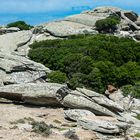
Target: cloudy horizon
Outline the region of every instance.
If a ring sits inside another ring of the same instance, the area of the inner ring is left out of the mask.
[[[0,24],[7,24],[7,23],[19,20],[24,20],[29,23],[33,25],[40,24],[38,23],[46,22],[59,19],[69,15],[76,14],[81,12],[85,10],[92,9],[98,6],[114,6],[122,8],[128,10],[132,10],[140,14],[140,0],[135,0],[135,2],[131,0],[127,0],[127,2],[124,0],[72,0],[68,2],[68,0],[21,0],[23,1],[15,0],[11,0],[3,1],[5,0],[0,0],[1,4],[0,5]]]

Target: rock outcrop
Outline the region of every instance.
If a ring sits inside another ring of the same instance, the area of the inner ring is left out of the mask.
[[[125,122],[121,122],[114,118],[110,117],[100,116],[96,116],[92,113],[90,111],[80,110],[67,110],[66,109],[65,114],[66,119],[70,119],[71,120],[77,121],[78,125],[82,126],[83,128],[93,130],[98,132],[112,134],[117,133],[121,133],[128,129],[129,124],[128,124]]]
[[[18,84],[10,85],[2,87],[0,87],[0,98],[4,98],[21,102],[27,103],[29,104],[40,105],[49,106],[47,105],[55,106],[59,106],[60,104],[56,99],[56,92],[64,85],[49,83],[36,83],[38,84],[33,83],[29,83],[27,84]]]
[[[137,34],[135,34],[135,30],[140,30],[140,25],[139,27],[140,20],[139,16],[134,12],[133,11],[129,11],[123,10],[119,8],[115,7],[97,7],[95,9],[83,12],[80,14],[69,16],[62,20],[41,25],[35,27],[34,32],[35,33],[49,33],[51,38],[51,36],[53,36],[63,38],[71,35],[82,34],[97,34],[98,32],[96,29],[95,25],[96,21],[101,20],[99,19],[104,19],[111,15],[115,15],[119,17],[120,17],[121,21],[119,25],[117,26],[117,30],[113,33],[114,35],[124,37],[122,34],[122,31],[127,31],[127,36],[125,34],[125,38],[126,37],[134,39],[139,40],[139,38]],[[47,37],[43,37],[43,41],[45,38],[47,41],[48,37],[48,35]]]
[[[46,77],[46,73],[50,73],[52,71],[41,64],[35,62],[30,60],[27,58],[21,56],[9,54],[1,52],[0,53],[0,78],[4,85],[5,84],[13,84],[26,83],[33,82],[43,77]]]
[[[0,29],[0,34],[11,33],[20,31],[20,29],[16,27],[11,27],[9,28],[3,27],[1,28]]]
[[[50,83],[46,83],[34,84],[26,83],[28,84],[7,85],[9,86],[0,87],[0,97],[3,98],[10,99],[15,98],[16,100],[19,96],[20,98],[17,100],[27,103],[34,104],[32,101],[36,101],[37,100],[35,103],[36,104],[41,105],[45,105],[45,104],[49,105],[54,106],[53,102],[48,103],[50,102],[49,101],[52,97],[55,102],[59,102],[59,105],[61,105],[65,107],[81,109],[85,109],[89,110],[98,115],[103,115],[112,116],[116,117],[116,111],[114,112],[111,111],[105,107],[102,106],[97,103],[89,97],[85,95],[80,92],[76,91],[72,91],[67,88],[65,88],[65,86],[57,84]],[[53,92],[51,96],[50,90],[51,91]],[[31,99],[33,100],[29,100]],[[44,101],[45,99],[45,103]]]
[[[50,33],[52,35],[58,37],[63,37],[61,38],[66,37],[71,35],[84,34],[94,34],[98,32],[96,31],[94,31],[91,27],[81,24],[73,22],[63,21],[59,21],[55,22],[49,23],[45,25],[44,24],[44,29],[45,31]]]
[[[67,119],[71,119],[69,120],[77,121],[83,118],[84,117],[90,116],[93,117],[95,116],[93,113],[87,110],[75,109],[70,109],[72,110],[67,110],[64,112],[66,120]]]
[[[32,36],[32,32],[30,31],[20,31],[18,32],[5,34],[0,36],[0,51],[4,52],[9,53],[16,51],[18,47],[19,47],[25,44],[30,41],[30,40]]]
[[[99,132],[107,134],[112,134],[123,133],[128,129],[129,125],[127,123],[121,122],[118,121],[112,118],[102,117],[85,117],[78,121],[78,124],[83,127],[83,128],[88,129]]]

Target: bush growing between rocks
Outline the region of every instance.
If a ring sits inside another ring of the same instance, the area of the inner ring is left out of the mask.
[[[32,48],[29,53],[29,57],[33,60],[41,63],[45,65],[51,69],[55,71],[61,71],[56,73],[51,74],[53,75],[51,79],[57,81],[57,77],[60,82],[64,82],[67,76],[67,81],[69,86],[73,89],[77,87],[85,87],[93,90],[102,94],[105,90],[107,85],[110,84],[119,87],[126,85],[135,85],[135,83],[140,82],[140,62],[139,64],[140,56],[140,44],[130,39],[120,38],[113,36],[98,34],[100,35],[83,35],[73,36],[63,40],[52,40],[33,43],[30,47]],[[140,96],[139,92],[136,96]],[[64,76],[65,75],[61,73],[65,73],[66,77]],[[59,77],[63,77],[62,79]]]
[[[7,24],[8,29],[10,27],[16,27],[20,29],[21,30],[30,30],[30,29],[34,27],[30,25],[29,25],[23,21],[18,21],[14,22]]]
[[[65,73],[58,71],[53,71],[55,72],[50,72],[52,73],[48,74],[48,78],[50,79],[50,82],[61,83],[61,84],[66,82],[67,81],[67,77]]]
[[[111,33],[115,31],[116,29],[116,25],[120,23],[120,18],[116,16],[113,15],[106,18],[107,19],[98,20],[95,25],[98,31],[101,32],[111,32]]]
[[[135,85],[127,85],[122,87],[122,90],[125,95],[131,94],[133,96],[137,98],[140,98],[140,83],[135,83]],[[140,115],[139,118],[140,120]]]

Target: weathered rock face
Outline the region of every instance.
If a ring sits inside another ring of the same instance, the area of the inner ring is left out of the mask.
[[[20,97],[20,100],[26,103],[28,102],[29,103],[33,104],[35,103],[31,101],[37,100],[36,104],[45,104],[43,105],[48,104],[49,101],[46,100],[49,100],[51,95],[52,94],[48,95],[47,90],[50,89],[52,90],[50,91],[54,91],[56,92],[53,92],[53,97],[55,101],[59,102],[62,106],[77,109],[84,109],[89,110],[94,113],[98,115],[103,115],[112,116],[116,117],[117,115],[105,107],[102,106],[97,103],[89,97],[80,92],[76,91],[71,91],[67,88],[62,85],[56,84],[58,88],[57,87],[57,91],[54,84],[52,83],[32,84],[28,83],[26,84],[22,84],[5,86],[0,88],[0,97],[11,99],[15,98]],[[52,101],[50,105],[54,105]],[[28,100],[28,99],[32,99],[33,100]],[[26,99],[25,97],[26,95]],[[46,101],[46,103],[44,102]],[[45,101],[44,100],[45,98]]]
[[[105,96],[101,94],[97,93],[93,91],[82,88],[77,88],[77,90],[85,95],[86,95],[96,102],[97,104],[98,102],[98,104],[110,109],[111,110],[116,112],[119,111],[121,112],[124,111],[123,107],[119,104],[111,100],[110,100]]]
[[[46,40],[52,40],[59,39],[55,37],[50,35],[49,33],[43,33],[45,34],[40,34],[35,37],[35,41],[38,42]]]
[[[103,117],[99,117],[100,116],[96,117],[92,117],[88,118],[88,117],[83,118],[77,122],[79,123],[78,124],[83,127],[83,128],[92,130],[103,133],[110,134],[121,133],[128,129],[129,125],[126,123],[120,122],[116,120],[113,118]]]
[[[50,33],[52,35],[58,37],[66,37],[71,35],[82,34],[93,34],[98,33],[94,31],[91,27],[81,24],[67,21],[58,21],[56,22],[52,22],[45,25],[44,24],[44,29],[45,31]]]
[[[102,102],[102,95],[92,91],[84,89],[79,89],[72,91],[69,89],[65,87],[65,85],[58,84],[52,83],[37,83],[39,84],[32,83],[28,83],[26,84],[17,84],[0,87],[0,98],[4,98],[12,100],[26,103],[30,104],[48,106],[61,106],[71,108],[74,110],[66,110],[65,113],[66,118],[77,122],[78,126],[81,126],[86,129],[108,134],[121,133],[123,133],[131,126],[127,123],[131,120],[135,124],[130,127],[136,128],[136,130],[139,130],[139,122],[137,119],[129,119],[133,117],[131,116],[125,115],[124,113],[120,113],[120,115],[114,114],[119,110],[112,112],[112,107],[116,107],[116,102],[114,102],[114,106],[110,104],[110,108],[108,103],[105,103],[109,106],[105,107],[104,108],[105,102],[109,101],[105,99],[105,95]],[[122,117],[120,116],[124,116],[127,120],[128,121],[124,121]],[[95,116],[94,113],[97,115],[103,115],[101,116]],[[109,116],[113,116],[114,117],[109,117]],[[98,100],[101,99],[101,101]],[[118,118],[120,117],[121,119]]]
[[[69,120],[77,121],[83,118],[84,117],[90,116],[91,117],[95,116],[93,113],[87,110],[73,109],[69,110],[67,110],[64,112],[66,120],[67,119],[71,119]]]
[[[140,40],[140,31],[136,31],[134,35],[134,38],[138,40]]]
[[[0,32],[1,34],[10,33],[16,32],[20,31],[20,29],[16,27],[4,28],[5,27],[1,28],[0,27]]]
[[[101,115],[114,116],[114,117],[117,115],[108,109],[100,105],[93,100],[89,97],[81,92],[77,91],[71,91],[67,88],[65,87],[61,87],[63,88],[59,89],[56,96],[57,96],[58,101],[60,101],[63,106],[71,108],[81,109],[85,109],[89,110],[97,115]]]
[[[35,62],[28,59],[27,58],[16,55],[9,54],[0,52],[0,77],[3,83],[6,84],[10,83],[14,84],[23,83],[33,82],[41,78],[42,77],[46,77],[46,73],[50,73],[52,71],[41,64]]]
[[[85,11],[80,14],[69,16],[62,20],[54,22],[52,22],[37,26],[34,28],[33,33],[36,34],[36,41],[38,41],[50,39],[54,39],[67,37],[71,35],[84,34],[97,34],[98,32],[95,26],[96,21],[107,18],[108,16],[113,15],[118,15],[116,16],[120,17],[121,21],[119,25],[117,25],[116,30],[113,34],[120,37],[124,37],[131,38],[135,40],[139,40],[139,34],[134,32],[134,30],[140,30],[140,19],[138,15],[135,12],[131,11],[126,11],[116,7],[109,7],[105,6],[107,7],[98,7],[92,10],[86,11]],[[126,31],[128,32],[123,32]]]
[[[125,97],[123,94],[123,93],[120,89],[110,94],[109,95],[110,100],[111,100],[118,104],[125,110],[139,110],[140,108],[140,100],[138,99],[136,99],[129,95]]]
[[[5,34],[0,36],[0,51],[8,53],[14,52],[17,48],[25,44],[29,41],[30,41],[30,40],[32,36],[32,32],[30,31],[20,31],[18,32]]]
[[[130,19],[132,21],[136,21],[138,17],[138,16],[135,12],[131,11],[127,11],[124,13],[126,17]]]
[[[103,16],[96,16],[88,14],[78,14],[76,15],[70,16],[65,19],[68,21],[69,21],[77,23],[83,24],[87,26],[95,26],[96,21],[107,18],[105,16],[101,17]]]
[[[29,83],[27,84],[18,84],[10,85],[2,87],[0,87],[0,98],[6,98],[11,100],[22,101],[22,102],[37,105],[42,105],[46,106],[49,105],[53,106],[57,105],[57,106],[61,104],[56,100],[56,93],[63,85],[52,83],[43,83],[37,84],[33,83]]]
[[[124,130],[126,130],[129,125],[126,124],[128,123],[120,122],[116,119],[111,117],[100,116],[96,116],[92,113],[90,111],[82,110],[67,110],[66,109],[65,114],[66,119],[71,119],[69,120],[77,121],[78,125],[79,125],[86,129],[93,130],[98,132],[111,134],[124,132]]]

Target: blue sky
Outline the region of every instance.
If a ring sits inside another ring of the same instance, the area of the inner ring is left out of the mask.
[[[19,20],[24,20],[29,23],[33,25],[34,25],[50,21],[60,19],[66,16],[79,13],[84,10],[92,9],[98,6],[115,6],[128,10],[132,10],[140,14],[140,0],[0,0],[0,24],[2,25],[11,22]]]

